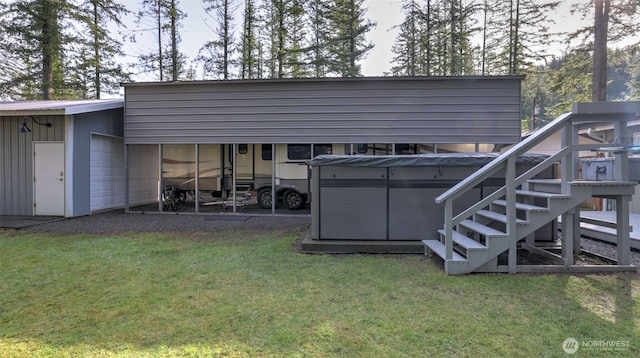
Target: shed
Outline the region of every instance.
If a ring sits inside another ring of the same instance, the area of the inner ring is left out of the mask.
[[[123,125],[123,99],[106,100],[69,100],[0,102],[0,146],[2,153],[0,160],[0,215],[49,216],[62,216],[69,217],[85,215],[101,210],[123,207],[125,183]]]
[[[405,156],[341,156],[323,155],[312,159],[312,190],[314,197],[312,204],[312,237],[317,240],[418,241],[437,238],[437,230],[443,227],[443,205],[435,203],[435,198],[497,157],[500,153],[452,153],[448,154],[428,154]],[[457,213],[490,194],[505,184],[503,179],[497,176],[473,189],[456,203],[453,211]],[[525,154],[518,159],[516,165],[518,173],[522,173],[549,157],[541,154]],[[547,227],[547,235],[539,235],[540,240],[552,238],[552,227]],[[553,170],[548,170],[538,176],[545,178],[554,178]]]

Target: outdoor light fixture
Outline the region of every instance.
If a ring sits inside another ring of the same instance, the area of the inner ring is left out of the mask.
[[[33,116],[24,116],[23,119],[23,123],[20,129],[21,134],[22,133],[26,133],[31,132],[31,129],[27,126],[26,121],[30,118],[35,124],[42,125],[47,127],[51,127],[53,125],[50,123],[41,123],[36,120]]]

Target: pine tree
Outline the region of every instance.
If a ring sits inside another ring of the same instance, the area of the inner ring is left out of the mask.
[[[419,59],[418,55],[421,37],[421,23],[420,19],[426,16],[421,10],[416,0],[405,0],[402,7],[402,10],[405,16],[404,20],[401,24],[397,26],[400,30],[392,48],[392,52],[396,55],[393,59],[393,65],[391,68],[391,74],[395,76],[415,76],[419,74],[418,67],[418,63]]]
[[[361,76],[361,65],[358,63],[365,58],[368,52],[372,49],[374,45],[366,40],[366,33],[376,25],[365,17],[366,10],[363,6],[363,0],[334,0],[330,8],[327,20],[330,32],[328,41],[329,59],[328,67],[330,72],[341,77],[354,77]]]
[[[241,72],[240,77],[243,79],[261,78],[260,59],[260,45],[258,39],[258,34],[259,18],[257,12],[256,5],[254,0],[246,0],[244,13],[241,51],[242,55],[241,62]]]
[[[101,93],[118,93],[120,89],[119,83],[129,80],[129,76],[123,68],[122,64],[116,61],[117,56],[123,56],[122,43],[109,34],[109,24],[113,23],[119,27],[124,27],[121,18],[129,12],[125,7],[112,0],[85,0],[79,8],[79,19],[88,29],[88,36],[84,39],[80,59],[76,65],[82,83],[81,87],[85,98],[101,98]]]
[[[203,64],[204,73],[204,77],[215,78],[229,79],[236,61],[233,57],[234,53],[234,33],[235,29],[234,24],[235,13],[238,9],[237,3],[233,0],[204,0],[205,5],[205,11],[209,14],[214,13],[214,19],[217,23],[217,27],[213,29],[216,39],[206,42],[201,48],[196,59]]]
[[[156,34],[157,46],[157,50],[139,55],[140,63],[138,66],[142,72],[156,72],[160,81],[170,78],[172,81],[176,81],[185,74],[186,56],[179,51],[179,45],[181,41],[179,30],[181,26],[181,21],[187,16],[179,8],[179,0],[142,0],[141,7],[137,15],[137,20],[139,25],[149,19],[154,24],[146,27],[153,29]]]
[[[71,4],[63,0],[22,0],[3,5],[0,17],[0,26],[3,30],[3,40],[0,44],[0,52],[7,56],[2,62],[9,69],[1,77],[0,89],[8,98],[23,99],[47,99],[76,98],[81,95],[76,87],[77,81],[69,75],[70,69],[75,62],[78,54],[74,49],[81,46],[79,39],[71,29],[72,20],[78,16]]]
[[[305,8],[310,21],[311,30],[310,31],[310,44],[308,48],[309,57],[309,61],[312,71],[313,76],[320,78],[325,77],[329,71],[328,66],[329,61],[327,48],[329,40],[329,26],[326,20],[328,16],[330,5],[329,0],[307,0]]]
[[[583,18],[592,19],[593,26],[587,26],[569,34],[569,41],[580,40],[578,47],[583,50],[589,49],[593,51],[592,84],[592,101],[607,101],[607,65],[608,44],[616,44],[631,38],[635,40],[640,32],[640,3],[636,0],[622,0],[618,1],[602,0],[592,0],[588,2],[576,3],[572,9],[581,14]]]

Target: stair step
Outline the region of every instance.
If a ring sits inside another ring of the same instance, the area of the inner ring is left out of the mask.
[[[528,183],[539,184],[561,185],[561,180],[559,179],[531,179],[527,180]]]
[[[522,203],[515,203],[516,209],[530,211],[535,212],[533,211],[544,212],[549,211],[549,209],[545,207],[543,207]],[[498,205],[505,207],[507,206],[506,200],[497,200],[492,203]]]
[[[466,250],[473,249],[486,249],[486,246],[472,239],[457,231],[453,231],[453,241],[457,244],[462,247]],[[445,236],[445,229],[441,229],[437,231],[443,236]]]
[[[463,220],[460,225],[470,229],[486,237],[505,237],[506,233],[500,231],[495,229],[470,220]]]
[[[507,217],[505,214],[497,213],[492,211],[486,210],[480,210],[475,214],[497,221],[504,223],[508,222],[507,221]],[[518,218],[516,218],[516,223],[519,224],[523,225],[524,224],[528,224],[528,221]]]
[[[565,194],[560,194],[544,192],[537,191],[517,190],[516,189],[516,194],[519,195],[544,198],[554,199],[552,198],[562,199],[566,199],[571,198],[571,195]]]
[[[422,243],[441,258],[446,259],[446,247],[443,243],[438,240],[422,240]],[[463,256],[459,254],[454,251],[452,257],[453,257],[452,261],[467,261]]]

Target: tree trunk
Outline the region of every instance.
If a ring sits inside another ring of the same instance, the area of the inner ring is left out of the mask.
[[[178,15],[175,0],[172,0],[171,3],[171,51],[172,63],[172,81],[178,81],[178,76],[179,72],[178,61],[177,26],[177,19]]]
[[[610,5],[610,0],[595,0],[594,42],[594,49],[593,53],[594,59],[594,64],[592,82],[592,102],[606,101],[607,79],[607,43],[608,21]]]
[[[94,50],[95,62],[94,66],[95,74],[94,83],[96,100],[101,98],[101,66],[100,47],[99,42],[100,40],[96,30],[94,30],[94,45],[93,43]],[[93,22],[97,27],[99,23],[99,18],[98,5],[94,0],[93,4]]]
[[[53,99],[54,91],[54,87],[53,83],[54,79],[54,65],[59,47],[59,43],[56,37],[58,34],[57,6],[49,1],[45,1],[43,10],[42,25],[41,52],[42,50],[42,100],[49,100]]]

